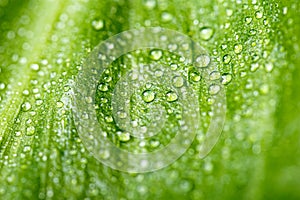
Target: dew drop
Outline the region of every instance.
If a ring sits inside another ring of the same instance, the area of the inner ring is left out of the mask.
[[[105,119],[105,121],[109,123],[113,122],[113,117],[111,116],[106,116]]]
[[[108,90],[108,86],[106,84],[100,83],[98,87],[98,89],[103,92],[109,91]]]
[[[161,58],[163,54],[161,50],[152,50],[150,53],[150,57],[151,59],[156,61],[160,59]]]
[[[252,18],[250,17],[246,17],[245,20],[246,24],[250,24],[252,22]]]
[[[204,40],[208,40],[211,39],[214,33],[213,29],[209,27],[204,27],[200,29],[200,38]]]
[[[251,63],[250,71],[253,72],[254,72],[258,69],[260,65],[257,63],[253,63],[252,65]]]
[[[156,93],[150,90],[145,90],[142,94],[142,98],[144,102],[148,103],[152,102],[155,98],[156,95],[154,94]]]
[[[167,12],[163,12],[161,18],[162,16],[162,21],[164,22],[168,22],[172,20],[173,16],[169,13]]]
[[[207,55],[201,55],[197,57],[195,61],[196,61],[195,64],[197,67],[204,68],[208,66],[210,62],[210,57]]]
[[[273,69],[273,63],[270,62],[265,64],[265,69],[267,72],[271,72]]]
[[[28,145],[25,145],[23,151],[24,152],[29,152],[31,149],[32,148]]]
[[[35,131],[35,127],[31,126],[29,127],[27,127],[26,130],[26,134],[27,136],[31,136],[34,135]]]
[[[25,111],[29,111],[31,108],[31,104],[28,102],[26,102],[22,104],[22,110]]]
[[[236,44],[235,46],[234,44],[234,51],[236,54],[240,54],[242,52],[243,48],[244,47],[240,44]]]
[[[257,19],[261,19],[263,17],[263,13],[261,11],[257,11],[255,14],[255,16]]]
[[[190,80],[195,81],[193,82],[197,82],[201,80],[201,76],[196,72],[191,72],[189,76]]]
[[[214,71],[210,73],[210,80],[218,80],[221,76],[220,72],[216,71]]]
[[[231,56],[227,54],[223,56],[223,60],[224,64],[229,64],[231,60]]]
[[[57,101],[56,104],[57,108],[62,108],[64,105],[64,103],[60,101]]]
[[[124,111],[122,110],[117,112],[118,116],[122,119],[125,119],[127,117],[127,113]]]
[[[33,71],[38,71],[39,69],[39,65],[37,64],[31,64],[30,67]]]
[[[184,81],[182,77],[180,76],[175,76],[172,81],[174,86],[178,88],[182,87],[184,83]]]
[[[126,142],[130,140],[130,134],[127,132],[119,132],[118,135],[119,140],[123,142]]]
[[[173,62],[170,66],[172,70],[176,70],[178,67],[178,65],[174,63]]]
[[[1,90],[5,89],[6,85],[4,83],[0,83],[0,90]]]
[[[230,83],[232,79],[232,75],[228,73],[224,73],[223,75],[222,73],[221,79],[221,83],[224,85],[226,85]]]
[[[156,6],[156,0],[146,0],[144,3],[144,5],[147,7],[145,8],[152,9]]]
[[[214,95],[216,95],[220,90],[221,89],[219,85],[213,84],[211,86],[210,84],[209,90],[209,94]]]
[[[92,27],[97,31],[101,30],[104,26],[104,21],[100,19],[98,20],[93,20],[92,23]]]
[[[171,91],[170,91],[166,93],[166,100],[169,102],[173,102],[177,100],[178,98],[177,94],[175,92]]]

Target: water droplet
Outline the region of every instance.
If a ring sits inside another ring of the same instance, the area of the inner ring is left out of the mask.
[[[285,7],[283,9],[283,15],[286,15],[288,11],[288,9],[289,8]]]
[[[220,72],[216,71],[214,71],[210,73],[210,80],[218,80],[221,76]]]
[[[184,83],[184,81],[182,77],[180,76],[175,76],[172,81],[174,86],[178,88],[182,87]]]
[[[127,117],[127,113],[125,111],[121,110],[117,112],[117,113],[119,117],[119,118],[124,119]]]
[[[31,149],[32,148],[28,145],[25,145],[23,151],[24,152],[29,152]]]
[[[148,103],[152,102],[155,98],[155,93],[153,91],[149,90],[145,90],[142,94],[142,98],[144,102]]]
[[[163,22],[167,22],[171,21],[173,17],[170,13],[166,12],[163,12],[162,15],[162,20]]]
[[[254,72],[258,69],[260,65],[257,63],[253,63],[252,65],[251,63],[250,71],[253,72]]]
[[[100,19],[98,20],[93,20],[92,23],[92,27],[97,31],[101,30],[104,26],[104,21]]]
[[[5,89],[6,85],[4,83],[0,83],[0,90],[1,90]]]
[[[31,64],[30,67],[33,71],[38,71],[39,69],[39,65],[37,64]]]
[[[60,101],[56,102],[57,109],[58,108],[62,108],[64,105],[64,103]]]
[[[269,85],[265,84],[263,84],[262,86],[261,84],[260,91],[262,94],[267,94],[269,91]]]
[[[155,73],[156,78],[157,77],[161,77],[163,75],[163,71],[161,70],[156,70]]]
[[[228,73],[224,73],[223,75],[222,73],[221,79],[221,83],[224,85],[226,85],[230,83],[232,79],[232,75]]]
[[[118,133],[118,137],[120,141],[125,142],[129,141],[130,139],[130,134],[127,132],[118,132],[117,135]]]
[[[200,55],[196,58],[195,62],[196,60],[195,65],[198,67],[203,68],[208,66],[210,62],[210,57],[207,55]]]
[[[273,63],[270,62],[265,64],[265,69],[267,72],[271,72],[273,69]]]
[[[29,111],[31,108],[31,104],[28,102],[26,102],[22,104],[22,110],[25,111]]]
[[[224,64],[229,64],[231,60],[231,56],[227,54],[223,56],[223,60]]]
[[[214,33],[213,29],[209,27],[204,27],[200,29],[200,38],[204,40],[208,40],[211,39]]]
[[[255,14],[255,16],[257,19],[261,19],[263,16],[263,12],[259,11],[258,10]]]
[[[193,82],[197,82],[201,80],[201,76],[196,72],[191,72],[189,76],[190,80],[195,81]]]
[[[98,87],[99,90],[103,92],[109,91],[108,90],[108,86],[106,84],[102,83],[100,83]]]
[[[243,46],[241,44],[238,44],[234,45],[234,52],[237,54],[241,53],[243,49]]]
[[[161,50],[152,50],[150,53],[150,57],[152,60],[156,60],[156,61],[160,59],[161,58],[163,54]]]
[[[173,62],[170,66],[172,70],[176,70],[178,67],[178,65],[174,63]]]
[[[145,6],[149,9],[153,9],[156,5],[156,0],[146,0],[144,3]]]
[[[219,85],[213,84],[211,86],[210,84],[209,90],[209,94],[214,95],[216,95],[220,90],[221,89]]]
[[[106,116],[105,119],[105,121],[109,123],[113,122],[113,117],[111,116]]]
[[[252,22],[252,18],[250,17],[246,17],[245,20],[246,24],[250,24]]]
[[[27,96],[31,93],[27,90],[25,90],[21,93],[25,96]]]
[[[159,146],[160,144],[161,143],[157,140],[151,140],[150,142],[150,146],[153,148],[155,148]]]
[[[35,131],[35,127],[31,126],[29,127],[27,127],[26,130],[26,134],[27,136],[31,136],[34,135]]]
[[[178,98],[177,94],[175,92],[171,91],[170,91],[166,93],[166,100],[169,102],[173,102],[177,100]]]
[[[249,32],[249,34],[253,36],[254,35],[256,35],[257,31],[255,29],[251,29]]]

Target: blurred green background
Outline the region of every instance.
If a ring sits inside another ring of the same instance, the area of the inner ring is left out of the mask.
[[[268,0],[264,1],[254,0],[193,0],[189,1],[171,0],[114,0],[110,1],[82,0],[71,1],[39,0],[0,0],[0,199],[198,199],[300,199],[300,93],[300,48],[299,44],[300,26],[300,4],[298,0],[284,1]],[[207,49],[218,66],[222,81],[226,88],[227,104],[228,109],[224,128],[221,138],[211,153],[204,160],[198,157],[197,145],[193,144],[184,156],[168,167],[158,171],[142,174],[132,174],[116,171],[102,165],[84,147],[74,125],[68,95],[71,86],[86,57],[98,43],[122,31],[149,26],[159,26],[179,31],[189,36]]]

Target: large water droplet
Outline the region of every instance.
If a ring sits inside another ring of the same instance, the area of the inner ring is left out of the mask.
[[[35,127],[31,126],[29,127],[27,127],[26,130],[26,134],[27,136],[31,136],[34,135],[35,131]]]
[[[100,83],[98,87],[99,90],[103,92],[109,91],[108,90],[108,86],[106,84],[102,83]]]
[[[214,33],[213,29],[209,27],[204,27],[200,29],[200,38],[204,40],[208,40],[211,39]]]
[[[119,140],[123,142],[126,142],[130,140],[130,134],[127,132],[117,132]]]
[[[155,92],[154,92],[150,90],[145,90],[142,94],[142,98],[144,102],[148,103],[152,102],[155,98]]]
[[[224,64],[229,64],[231,60],[231,56],[227,54],[223,56],[223,60]]]

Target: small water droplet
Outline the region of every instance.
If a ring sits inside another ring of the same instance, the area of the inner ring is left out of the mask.
[[[255,14],[255,16],[257,19],[261,19],[263,16],[263,12],[259,11],[258,10]]]
[[[201,80],[201,76],[196,72],[191,72],[189,76],[190,80],[195,81],[193,82],[197,82]]]
[[[176,70],[178,67],[178,65],[174,63],[173,62],[170,66],[172,70]]]
[[[150,142],[150,146],[153,148],[155,148],[159,146],[160,144],[161,143],[157,140],[151,140]]]
[[[96,20],[93,20],[92,23],[92,27],[97,31],[101,30],[104,26],[104,21],[100,19]]]
[[[150,57],[151,59],[156,61],[160,59],[161,58],[163,54],[161,50],[152,50],[150,53]]]
[[[209,90],[209,94],[214,95],[216,95],[220,90],[221,89],[219,85],[213,84],[211,86],[210,84]]]
[[[255,29],[251,29],[249,32],[249,34],[253,36],[256,35],[257,31]]]
[[[145,0],[144,5],[147,7],[145,8],[152,9],[156,6],[156,0]]]
[[[267,94],[269,91],[269,85],[265,84],[263,84],[262,86],[261,84],[260,91],[262,94]]]
[[[100,83],[98,87],[99,90],[103,92],[109,91],[108,90],[108,86],[106,84],[102,83]]]
[[[166,12],[163,12],[161,18],[162,16],[162,21],[164,22],[168,22],[172,20],[173,18],[173,17],[170,13]]]
[[[203,68],[207,67],[210,63],[210,57],[207,55],[200,55],[196,58],[195,63],[195,65],[198,67]]]
[[[31,126],[29,127],[27,127],[26,130],[26,134],[27,136],[31,136],[34,135],[35,131],[35,127]]]
[[[232,79],[232,75],[228,73],[224,73],[223,75],[222,73],[221,79],[221,83],[224,85],[226,85],[230,83]]]
[[[284,7],[283,10],[283,15],[286,15],[288,11],[288,7]]]
[[[38,71],[39,69],[39,65],[37,64],[31,64],[30,67],[33,71]]]
[[[24,152],[29,152],[31,149],[32,148],[28,145],[25,145],[23,151]]]
[[[155,98],[156,95],[154,94],[156,93],[150,90],[145,90],[142,94],[142,98],[144,102],[148,103],[152,102]]]
[[[29,111],[31,108],[31,104],[28,102],[26,102],[22,104],[22,110],[25,111]]]
[[[214,71],[210,73],[210,80],[218,80],[221,76],[220,72],[216,71]]]
[[[173,102],[177,100],[178,99],[178,95],[174,92],[172,91],[170,91],[166,93],[166,100],[169,102]]]
[[[182,77],[180,76],[175,76],[172,81],[174,86],[178,88],[182,87],[184,85],[184,81]]]
[[[252,65],[251,63],[250,71],[253,72],[254,72],[258,69],[260,65],[257,63],[253,63]]]
[[[121,110],[122,111],[118,111],[117,115],[118,113],[118,115],[121,119],[125,119],[127,117],[127,113],[125,111]]]
[[[231,60],[231,56],[228,54],[227,54],[223,56],[223,60],[224,64],[229,64]]]
[[[250,17],[246,17],[245,20],[246,24],[250,24],[252,22],[252,18]]]
[[[204,40],[208,40],[211,39],[214,33],[213,29],[209,27],[204,27],[200,29],[200,38]]]
[[[241,53],[243,49],[243,46],[241,44],[238,44],[234,45],[234,52],[237,54]]]
[[[273,69],[273,63],[270,62],[265,64],[265,69],[267,72],[271,72]]]
[[[57,108],[62,108],[64,105],[64,103],[60,101],[57,101],[56,104]]]
[[[118,137],[120,141],[125,142],[129,141],[130,139],[130,134],[127,132],[118,132],[117,135],[118,133]]]
[[[6,86],[4,83],[0,83],[0,90],[4,90]]]
[[[113,122],[113,117],[111,116],[106,116],[105,119],[105,121],[109,123]]]

